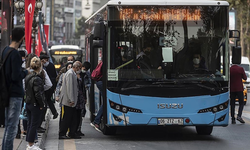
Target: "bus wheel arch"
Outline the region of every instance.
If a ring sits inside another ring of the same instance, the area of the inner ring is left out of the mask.
[[[100,128],[103,134],[106,135],[115,135],[116,133],[116,127],[111,126],[107,126],[105,123],[104,125],[103,118],[100,125]]]

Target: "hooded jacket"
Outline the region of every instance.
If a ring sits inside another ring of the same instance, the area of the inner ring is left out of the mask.
[[[29,104],[34,104],[34,106],[44,107],[45,98],[44,91],[44,83],[42,78],[34,72],[32,72],[32,73],[27,76],[26,76],[25,80],[26,96],[26,103]]]

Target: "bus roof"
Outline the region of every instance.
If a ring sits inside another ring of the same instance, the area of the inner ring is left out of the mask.
[[[79,49],[77,50],[81,49],[79,46],[75,45],[53,45],[50,49],[50,50],[54,50],[65,49]]]
[[[227,1],[209,0],[145,0],[141,1],[135,0],[109,0],[111,1],[107,2],[107,5],[224,5],[229,6],[229,3]]]
[[[151,6],[166,6],[168,5],[183,6],[187,5],[185,6],[229,6],[229,3],[226,1],[208,0],[141,0],[143,1],[135,0],[111,0],[109,1],[97,11],[86,20],[85,23],[87,23],[91,18],[97,14],[107,6],[113,6],[111,5],[117,6],[115,5],[124,6],[130,6],[128,5],[134,6],[132,5],[137,6],[139,5],[144,6],[148,5]]]

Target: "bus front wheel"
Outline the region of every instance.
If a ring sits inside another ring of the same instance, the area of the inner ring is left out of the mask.
[[[116,127],[109,127],[105,125],[104,124],[104,128],[102,130],[103,134],[106,135],[115,135],[116,133]]]
[[[196,126],[196,130],[199,135],[210,135],[211,134],[213,130],[213,126]]]
[[[116,134],[116,127],[112,127],[112,126],[109,127],[105,124],[104,123],[102,119],[100,126],[100,128],[104,135],[112,135]]]

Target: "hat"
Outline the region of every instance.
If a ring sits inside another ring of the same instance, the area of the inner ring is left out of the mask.
[[[41,54],[39,58],[42,60],[42,59],[46,59],[51,58],[47,55],[43,54],[42,56]]]

